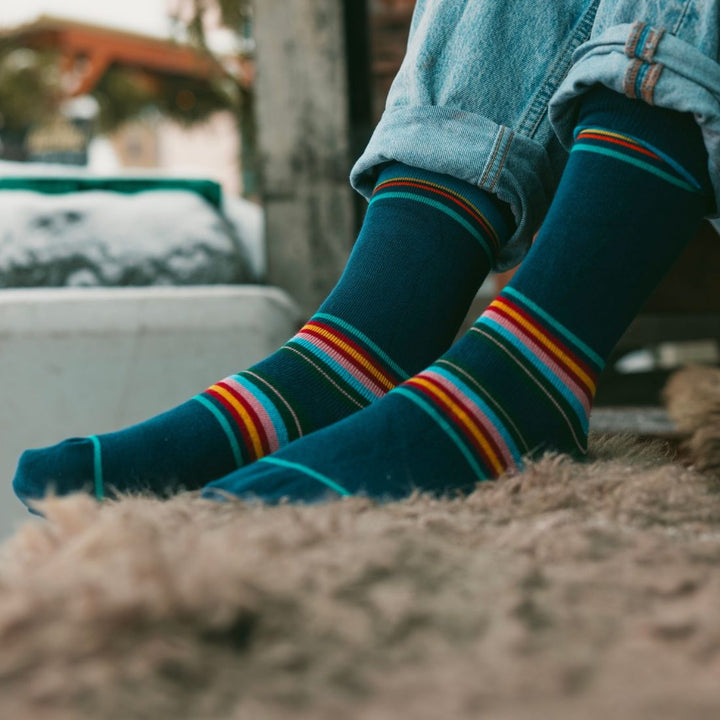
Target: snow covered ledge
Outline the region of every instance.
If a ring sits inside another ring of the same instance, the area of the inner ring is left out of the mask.
[[[222,377],[237,372],[278,348],[297,329],[300,318],[296,304],[280,289],[256,285],[184,287],[16,289],[0,290],[0,517],[0,539],[8,535],[18,520],[28,517],[9,487],[19,453],[27,447],[40,447],[70,436],[110,431],[135,422],[180,403]]]

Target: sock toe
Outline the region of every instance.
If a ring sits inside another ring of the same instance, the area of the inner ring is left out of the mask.
[[[21,501],[42,498],[51,493],[61,495],[82,491],[94,491],[94,473],[93,469],[94,447],[92,440],[88,438],[71,438],[48,448],[26,450],[20,457],[12,485],[15,493]]]

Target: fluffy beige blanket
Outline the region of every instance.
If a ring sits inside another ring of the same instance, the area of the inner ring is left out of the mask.
[[[624,718],[670,720],[720,717],[720,394],[720,371],[695,369],[678,374],[668,389],[669,409],[690,439],[680,457],[667,447],[614,439],[595,439],[593,463],[576,464],[563,457],[547,457],[515,476],[483,485],[467,499],[447,501],[418,497],[382,507],[358,498],[315,507],[216,505],[186,494],[166,502],[137,497],[100,505],[82,495],[44,503],[47,522],[30,521],[3,546],[0,564],[0,717],[24,720],[169,718],[270,720],[292,718],[371,720],[478,718],[497,720]]]

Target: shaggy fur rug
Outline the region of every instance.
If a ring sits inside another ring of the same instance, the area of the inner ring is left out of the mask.
[[[690,440],[679,458],[666,446],[613,438],[593,440],[594,463],[576,464],[564,457],[546,457],[515,476],[482,485],[466,499],[440,500],[420,496],[383,507],[358,498],[316,507],[216,505],[187,494],[168,501],[134,497],[100,505],[82,495],[43,503],[47,521],[29,521],[3,546],[0,567],[0,717],[32,720],[169,718],[275,720],[290,718],[377,720],[459,718],[584,720],[614,718],[689,720],[720,717],[720,370],[698,369],[681,372],[668,387],[668,407]]]

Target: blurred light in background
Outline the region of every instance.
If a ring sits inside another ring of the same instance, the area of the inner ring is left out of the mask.
[[[170,17],[173,4],[165,0],[125,0],[111,3],[94,0],[5,0],[0,6],[0,28],[5,28],[28,22],[44,14],[125,29],[165,37],[170,35],[172,24]]]

